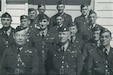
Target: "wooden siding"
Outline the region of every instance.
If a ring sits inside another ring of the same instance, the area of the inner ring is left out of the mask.
[[[15,29],[20,23],[20,17],[21,15],[25,15],[26,14],[27,16],[27,11],[28,9],[26,5],[27,4],[7,4],[6,7],[6,12],[10,13],[12,17],[13,22],[12,20],[12,25]],[[0,26],[1,27],[2,27],[1,23]],[[5,11],[4,10],[4,12],[5,12]]]
[[[95,4],[94,2],[95,6],[94,4],[94,9],[97,13],[98,16],[97,23],[105,27],[106,28],[108,28],[112,33],[112,37],[113,35],[113,0],[94,0]],[[111,46],[113,46],[113,40],[111,43]]]

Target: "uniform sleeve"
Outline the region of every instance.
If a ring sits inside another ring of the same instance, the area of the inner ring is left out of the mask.
[[[33,53],[32,66],[32,74],[38,74],[39,66],[39,60],[36,48]]]
[[[6,75],[7,73],[7,56],[6,58],[7,51],[5,49],[5,51],[2,58],[0,65],[0,75]]]
[[[78,54],[77,59],[77,63],[76,61],[77,65],[77,75],[80,75],[82,71],[84,62],[83,63],[83,58],[81,54]]]
[[[92,55],[89,55],[88,66],[88,75],[92,75],[92,70],[94,62]]]
[[[49,28],[53,27],[55,24],[55,17],[53,15],[50,19]]]
[[[46,65],[46,71],[47,75],[48,75],[50,71],[52,68],[52,57],[51,50],[48,50],[47,54]]]

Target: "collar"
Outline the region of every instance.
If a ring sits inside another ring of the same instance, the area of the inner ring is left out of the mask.
[[[8,36],[10,35],[11,31],[12,28],[9,28],[6,32]]]
[[[96,25],[96,23],[92,24],[91,24],[90,28],[94,28]]]
[[[66,51],[69,45],[69,42],[68,42],[61,46],[62,50],[64,47],[64,51]]]
[[[106,53],[109,54],[110,50],[110,46],[105,47],[103,48],[103,52],[105,52],[105,49],[107,49]]]
[[[42,34],[43,32],[45,37],[47,34],[48,29],[47,28],[44,30],[39,32],[42,37]]]

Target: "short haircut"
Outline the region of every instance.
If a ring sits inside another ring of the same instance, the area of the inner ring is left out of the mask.
[[[82,4],[80,7],[81,11],[83,9],[81,8],[88,7],[88,5],[86,4]]]

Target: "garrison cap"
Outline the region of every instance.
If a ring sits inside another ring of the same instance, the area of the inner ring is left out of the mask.
[[[89,15],[93,14],[93,13],[97,15],[97,13],[93,10],[92,9],[89,11]]]
[[[57,3],[57,5],[63,4],[64,6],[64,4],[63,0],[59,0]]]
[[[15,33],[18,32],[23,31],[27,29],[27,27],[24,27],[18,26],[15,31]]]
[[[21,15],[20,18],[20,20],[24,19],[28,19],[30,18],[26,15]]]
[[[2,14],[1,18],[11,18],[11,15],[7,12],[6,12]]]
[[[66,26],[64,27],[65,26],[61,27],[58,29],[58,32],[64,32],[69,31],[69,27]]]
[[[77,26],[73,21],[69,26],[69,27],[76,26]]]
[[[106,32],[109,32],[111,37],[111,32],[106,28],[102,28],[100,34],[100,35]]]
[[[42,4],[38,4],[38,8],[39,8],[41,7],[46,5]]]
[[[28,12],[35,11],[37,11],[33,8],[29,8],[28,11]]]
[[[41,20],[46,19],[49,21],[49,17],[48,16],[44,14],[40,14],[39,17],[39,21],[43,21]]]
[[[101,31],[101,28],[99,27],[94,27],[93,29],[92,27],[92,32],[97,31]]]

